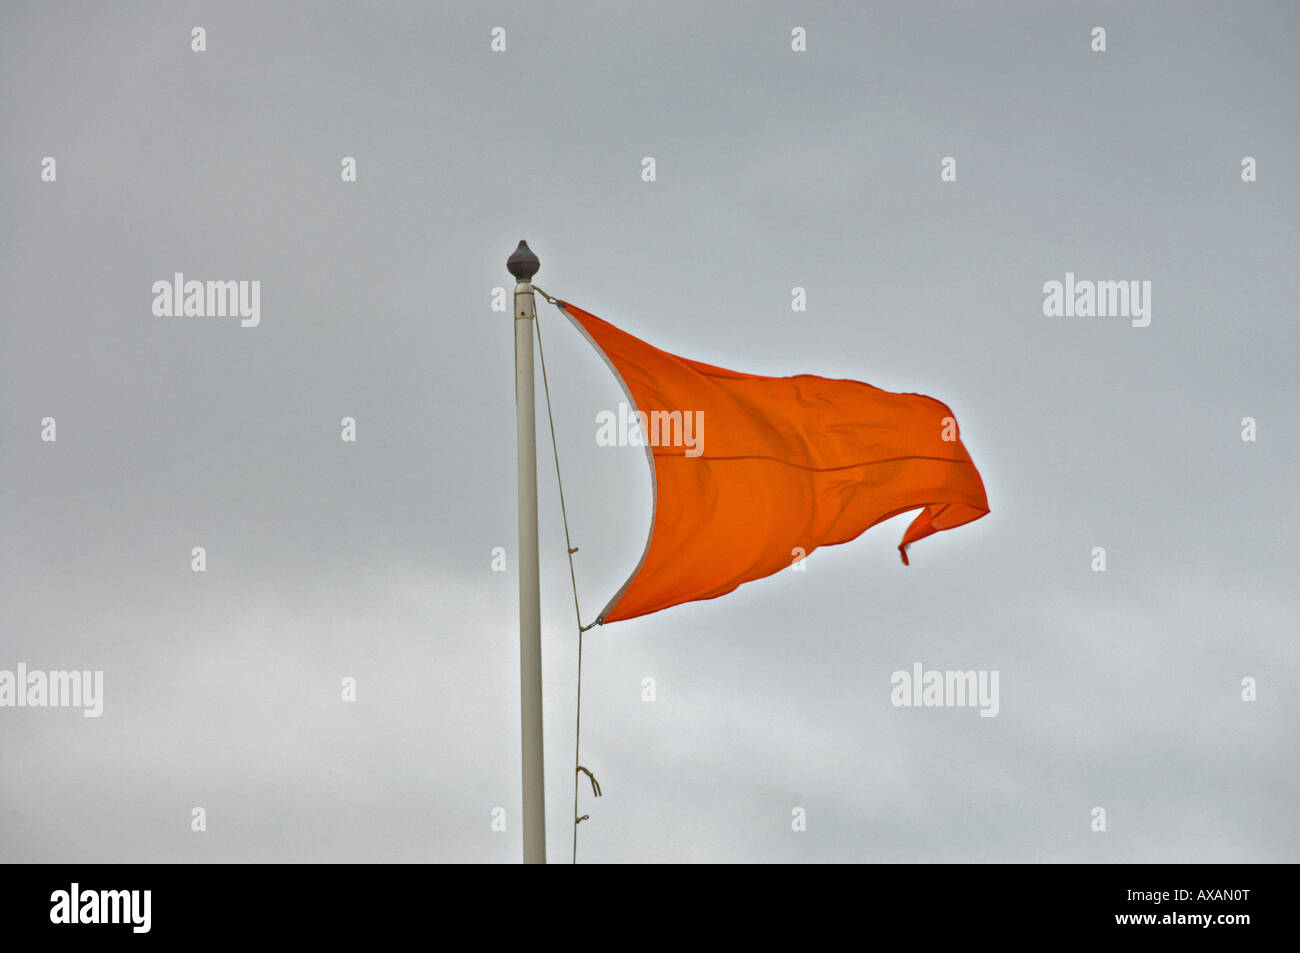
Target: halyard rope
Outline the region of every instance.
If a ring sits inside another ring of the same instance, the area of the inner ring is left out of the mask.
[[[582,626],[573,557],[579,549],[571,544],[558,452],[558,447],[553,419],[540,322],[535,318],[538,345],[553,451],[574,603],[578,639],[576,706],[575,723],[575,756],[572,863],[576,864],[577,839],[578,824],[583,820],[588,819],[589,815],[578,816],[578,778],[580,773],[585,773],[590,778],[595,796],[601,796],[600,788],[591,772],[580,764],[581,692],[583,633],[597,623]],[[557,300],[534,286],[535,290],[551,304],[559,306]]]

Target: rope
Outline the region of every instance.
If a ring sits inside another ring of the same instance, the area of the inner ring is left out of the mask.
[[[591,781],[595,796],[601,796],[600,788],[591,772],[580,764],[581,692],[583,633],[594,626],[596,622],[582,626],[573,557],[579,548],[572,545],[569,531],[558,452],[558,446],[553,418],[540,321],[535,319],[539,355],[542,370],[544,391],[553,450],[573,595],[578,636],[577,677],[575,727],[575,751],[574,812],[572,862],[576,865],[577,839],[578,825],[584,820],[589,819],[589,815],[578,816],[578,773],[586,773]],[[557,300],[539,289],[534,289],[550,303],[559,306]]]

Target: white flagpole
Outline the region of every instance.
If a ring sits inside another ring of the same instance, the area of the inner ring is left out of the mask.
[[[534,408],[533,345],[535,302],[531,279],[540,268],[540,261],[523,240],[507,261],[507,268],[517,281],[514,298],[515,360],[517,425],[518,555],[520,630],[523,845],[523,863],[546,863],[544,784],[542,676],[537,506],[536,439]]]

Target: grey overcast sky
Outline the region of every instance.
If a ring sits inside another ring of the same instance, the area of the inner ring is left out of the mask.
[[[103,717],[62,709],[0,708],[0,861],[517,861],[521,850],[512,321],[489,306],[520,237],[541,257],[537,284],[670,351],[742,371],[854,378],[948,402],[988,489],[989,517],[916,544],[905,568],[895,552],[909,514],[729,596],[591,630],[585,644],[583,755],[605,793],[582,792],[581,861],[1292,861],[1300,859],[1297,437],[1300,8],[1288,3],[566,3],[4,3],[0,25],[0,666],[104,671]],[[585,622],[607,600],[639,557],[651,513],[643,452],[595,446],[595,414],[622,399],[605,365],[553,308],[539,302]],[[573,783],[575,627],[548,434],[539,433],[549,851],[568,860]],[[151,284],[173,276],[261,281],[261,323],[153,316]],[[891,706],[891,673],[924,667],[1000,671],[1000,714]],[[1042,287],[1072,271],[1081,279],[1152,281],[1150,326],[1120,318],[1044,316]],[[359,181],[341,182],[341,157],[356,157]],[[207,572],[191,572],[192,547],[207,548]],[[507,549],[509,572],[492,572],[493,547]],[[942,157],[956,158],[956,182],[940,182]],[[343,416],[357,420],[356,443],[339,439]],[[793,287],[807,288],[808,311],[791,311]],[[357,679],[357,701],[340,700],[342,678]],[[206,53],[190,50],[193,27],[206,28]]]

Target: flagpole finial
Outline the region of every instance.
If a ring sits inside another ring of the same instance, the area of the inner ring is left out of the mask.
[[[530,281],[540,267],[540,260],[522,239],[517,247],[507,260],[507,270],[519,281]]]

